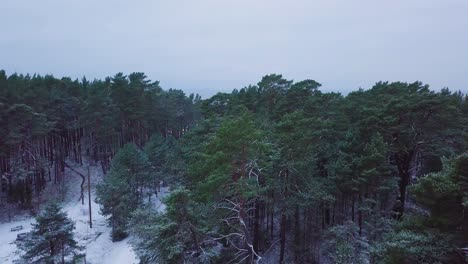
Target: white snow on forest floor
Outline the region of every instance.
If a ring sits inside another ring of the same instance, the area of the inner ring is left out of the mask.
[[[91,202],[93,226],[91,229],[89,225],[89,211],[87,185],[85,185],[85,195],[84,204],[79,201],[80,191],[81,177],[72,172],[69,180],[70,186],[67,194],[66,203],[63,209],[68,215],[68,217],[74,221],[76,226],[75,233],[75,238],[81,245],[85,247],[84,252],[86,255],[86,263],[97,264],[115,263],[116,264],[130,264],[139,262],[129,242],[129,238],[119,242],[112,242],[110,237],[111,229],[107,224],[106,219],[100,212],[99,206],[95,201],[95,185],[102,180],[102,172],[99,166],[90,166],[91,178]],[[75,167],[75,169],[81,172],[85,175],[87,174],[85,167]]]
[[[15,253],[16,249],[16,245],[12,243],[16,240],[16,238],[19,233],[28,232],[31,230],[31,223],[33,223],[33,218],[28,217],[24,219],[20,220],[13,221],[8,223],[0,223],[0,263],[4,264],[3,263],[7,264],[12,263],[13,260],[17,258],[17,254]],[[10,229],[17,226],[23,226],[23,230],[18,231],[14,232],[10,231]]]
[[[102,180],[102,173],[99,166],[90,166],[91,176],[91,188],[92,186],[91,200],[93,227],[89,227],[89,212],[87,185],[85,185],[85,202],[83,205],[79,199],[80,195],[80,191],[81,177],[72,172],[68,171],[66,175],[69,188],[64,202],[63,209],[68,215],[76,224],[75,237],[79,244],[85,247],[86,261],[87,264],[129,264],[138,263],[138,259],[130,243],[130,238],[117,242],[112,242],[110,237],[111,229],[107,224],[105,217],[100,214],[99,205],[95,203],[95,184]],[[9,264],[18,258],[17,250],[14,244],[17,234],[30,231],[34,218],[30,217],[6,223],[0,223],[0,263],[5,264]],[[152,196],[152,202],[159,211],[165,211],[165,205],[161,202],[160,198],[166,196],[169,191],[168,187],[162,187],[158,196]],[[10,231],[11,227],[23,225],[23,230],[15,232]],[[80,167],[78,166],[74,168],[86,175],[86,170],[84,166]]]
[[[169,194],[169,187],[160,187],[160,189],[157,195],[154,195],[154,193],[151,197],[151,203],[154,209],[156,209],[156,210],[161,213],[166,211],[166,206],[163,202],[162,200]]]

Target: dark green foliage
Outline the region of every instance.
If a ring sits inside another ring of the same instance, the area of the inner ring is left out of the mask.
[[[462,193],[463,198],[463,202],[462,203],[465,208],[468,207],[468,153],[465,152],[463,155],[461,155],[455,159],[454,163],[453,177],[459,188]]]
[[[258,150],[259,145],[260,133],[255,127],[254,121],[249,113],[243,112],[238,118],[226,118],[221,124],[215,135],[209,142],[204,150],[202,155],[203,159],[193,164],[192,171],[195,173],[191,176],[196,179],[205,178],[201,181],[198,181],[199,197],[205,200],[212,198],[218,199],[224,195],[236,190],[226,186],[242,178],[245,180],[249,177],[247,169],[248,163],[254,159]],[[201,167],[194,167],[199,165]]]
[[[61,164],[68,157],[81,163],[81,153],[85,151],[108,172],[98,190],[99,200],[113,227],[113,239],[121,239],[127,234],[130,222],[135,223],[134,233],[139,237],[138,252],[144,263],[163,262],[171,263],[215,261],[240,263],[244,262],[269,261],[277,254],[280,263],[321,263],[323,255],[337,263],[453,263],[458,257],[453,248],[466,247],[468,191],[468,164],[465,151],[468,141],[468,105],[466,96],[446,89],[434,91],[422,83],[380,82],[368,90],[358,90],[347,95],[321,92],[319,82],[311,80],[293,82],[278,74],[265,75],[259,83],[228,93],[219,93],[205,100],[178,90],[163,91],[157,82],[150,82],[143,73],[119,74],[101,81],[75,81],[65,78],[11,75],[0,74],[0,106],[0,169],[5,175],[10,199],[27,205],[34,192],[40,193],[47,171],[53,167],[54,181],[60,182],[64,169]],[[167,213],[154,213],[145,202],[157,190],[161,179],[176,189],[167,201]]]
[[[22,253],[21,258],[28,263],[65,263],[65,260],[73,259],[78,253],[79,247],[73,237],[74,224],[67,216],[61,209],[59,205],[55,203],[51,203],[46,206],[43,212],[36,217],[36,223],[34,223],[32,229],[24,239],[18,240],[15,242],[18,248]]]
[[[410,264],[414,263],[429,264],[456,263],[462,263],[450,241],[447,236],[429,231],[418,232],[410,230],[402,230],[390,233],[383,238],[383,243],[375,245],[372,251],[372,259],[374,263],[391,264]]]
[[[462,207],[461,202],[461,193],[458,185],[454,181],[450,175],[445,172],[437,173],[430,174],[422,178],[412,190],[417,202],[425,206],[430,209],[432,219],[435,225],[442,227],[451,228],[455,227],[459,221]]]
[[[102,205],[101,210],[102,213],[109,216],[109,222],[112,228],[112,240],[117,241],[121,240],[127,236],[128,226],[132,213],[135,209],[142,205],[144,199],[151,195],[150,190],[154,185],[148,171],[148,160],[144,153],[138,149],[134,144],[128,144],[121,148],[112,161],[110,172],[104,179],[104,181],[97,186],[97,202]]]
[[[200,97],[196,95],[187,96],[180,90],[163,91],[158,82],[149,81],[145,74],[136,72],[126,75],[119,73],[110,79],[89,81],[84,78],[80,81],[64,77],[60,79],[51,76],[8,74],[1,70],[0,75],[0,174],[6,178],[8,199],[9,203],[18,204],[24,208],[37,207],[35,203],[48,181],[57,184],[64,182],[65,160],[83,163],[83,154],[88,155],[101,166],[105,174],[109,170],[110,161],[120,147],[129,142],[142,147],[151,135],[171,136],[178,138],[188,131],[200,117],[199,111]]]
[[[164,181],[167,184],[173,185],[180,181],[183,172],[185,168],[185,164],[181,158],[182,152],[180,144],[176,138],[172,136],[169,136],[165,138],[159,135],[156,135],[151,137],[149,141],[145,145],[144,150],[149,159],[151,165],[152,173],[154,176],[154,183],[159,185],[160,181]]]
[[[210,257],[206,252],[200,252],[200,247],[203,247],[200,229],[203,218],[201,218],[196,205],[193,201],[190,192],[185,189],[180,188],[172,191],[171,193],[164,201],[167,207],[165,212],[159,213],[146,209],[137,210],[134,214],[133,219],[134,226],[132,230],[138,237],[136,245],[136,250],[140,259],[140,263],[175,263],[207,263]],[[188,252],[192,254],[185,254]]]
[[[292,81],[287,80],[283,78],[281,74],[271,74],[263,77],[261,81],[258,84],[258,90],[261,96],[262,103],[261,105],[265,107],[265,109],[268,114],[272,114],[275,106],[279,101],[282,96],[288,91],[292,83]]]
[[[468,178],[468,174],[466,169],[467,165],[467,155],[464,154],[451,160],[445,160],[444,168],[441,172],[429,174],[419,180],[411,189],[417,202],[430,210],[430,216],[427,222],[429,226],[434,227],[445,232],[452,233],[452,235],[461,239],[464,243],[468,242],[466,238],[468,231],[467,219],[464,212],[466,205],[467,194],[466,191],[466,183]]]
[[[333,263],[338,264],[357,264],[366,263],[368,259],[369,249],[368,250],[369,245],[364,237],[359,236],[359,228],[354,222],[349,222],[342,225],[331,228],[328,235],[329,239],[328,245],[326,247],[326,255],[330,258]]]
[[[343,257],[338,261],[367,262],[369,255],[354,252],[356,241],[368,241],[369,245],[377,245],[384,235],[392,230],[392,218],[401,218],[407,208],[425,206],[421,196],[416,198],[417,205],[407,204],[407,189],[415,179],[427,173],[441,171],[441,157],[459,153],[463,150],[466,127],[466,117],[463,113],[466,102],[463,95],[445,90],[434,92],[421,83],[378,83],[368,91],[360,90],[345,96],[334,93],[323,93],[318,90],[320,83],[310,80],[294,83],[285,79],[279,74],[266,75],[257,86],[250,86],[228,94],[218,94],[203,102],[202,111],[206,119],[185,137],[183,149],[188,167],[188,187],[193,191],[195,198],[223,209],[215,211],[214,218],[223,222],[209,221],[209,227],[221,236],[235,230],[245,235],[243,244],[230,238],[221,241],[228,244],[226,240],[237,245],[223,250],[226,262],[234,255],[242,259],[245,255],[238,251],[238,247],[253,245],[255,252],[268,249],[275,241],[279,242],[280,260],[312,263],[320,261],[320,245],[327,229],[338,231],[351,221],[353,242],[343,234],[335,236],[334,252]],[[461,203],[452,199],[440,199],[428,192],[423,191],[436,207],[456,213],[457,228],[464,230],[460,223]],[[225,219],[239,219],[245,204],[250,212],[246,231]],[[243,163],[256,165],[248,169],[255,174],[254,181],[242,181]],[[422,221],[423,229],[438,227],[438,232],[445,232],[433,219]],[[425,259],[443,257],[436,252],[425,251]],[[459,240],[446,240],[447,245],[462,245]],[[455,251],[448,251],[446,258],[451,258]],[[258,257],[251,251],[250,262]],[[432,176],[427,177],[420,182],[430,181]],[[452,193],[460,193],[459,189],[451,189]],[[247,109],[249,118],[245,119]],[[444,182],[437,182],[448,187]]]

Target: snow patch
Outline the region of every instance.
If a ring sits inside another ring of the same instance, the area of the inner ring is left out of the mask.
[[[27,219],[13,221],[8,223],[4,223],[0,224],[0,263],[8,264],[12,263],[14,259],[17,259],[17,254],[15,253],[16,249],[16,245],[14,243],[18,234],[25,232],[29,232],[32,228],[31,224],[34,222],[34,218],[25,218]],[[22,230],[14,232],[10,231],[12,227],[13,228],[20,225],[24,227]]]
[[[67,178],[68,190],[63,207],[63,211],[67,213],[68,217],[74,221],[76,226],[75,232],[75,238],[79,244],[85,247],[86,261],[89,264],[131,264],[138,263],[138,259],[129,242],[130,238],[117,242],[111,242],[111,228],[107,226],[106,218],[100,213],[99,206],[95,201],[95,185],[102,180],[102,174],[99,166],[91,166],[91,200],[93,227],[89,227],[89,211],[87,186],[86,184],[85,201],[83,205],[79,199],[81,178],[72,172],[67,172]],[[31,229],[31,225],[34,221],[34,217],[28,217],[24,219],[0,224],[0,263],[5,264],[12,264],[18,257],[16,246],[14,243],[18,233],[29,232]],[[19,225],[23,225],[23,230],[16,232],[11,232],[10,229]],[[74,168],[86,175],[86,168],[82,166],[78,166]],[[159,208],[163,207],[163,204],[159,204]]]

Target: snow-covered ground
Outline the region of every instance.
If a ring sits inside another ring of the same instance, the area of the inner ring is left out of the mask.
[[[63,209],[76,224],[75,237],[79,244],[85,247],[84,253],[86,253],[86,263],[91,264],[129,264],[138,263],[137,257],[130,244],[131,237],[119,242],[112,242],[110,236],[111,228],[107,226],[106,220],[104,216],[100,214],[99,205],[95,203],[95,184],[102,180],[102,173],[99,167],[95,166],[90,166],[92,191],[91,198],[93,227],[89,228],[89,216],[87,186],[86,185],[85,202],[83,205],[78,199],[80,196],[80,189],[81,177],[74,173],[69,171],[67,173],[68,189],[64,204]],[[0,264],[9,264],[19,257],[15,252],[17,247],[13,244],[18,233],[30,231],[34,218],[28,217],[22,219],[13,221],[8,223],[0,223]],[[162,188],[159,197],[153,196],[152,200],[156,208],[161,211],[165,210],[165,205],[160,201],[160,197],[164,197],[168,192],[168,187]],[[22,225],[24,229],[17,232],[10,232],[11,227]],[[85,167],[77,167],[74,168],[86,175]]]
[[[166,206],[163,202],[162,200],[169,194],[169,187],[161,187],[158,193],[158,195],[154,195],[154,193],[151,197],[151,201],[153,208],[157,210],[159,212],[163,212],[166,210]]]
[[[121,264],[131,264],[139,262],[129,242],[129,238],[119,242],[112,242],[110,236],[111,228],[107,226],[106,218],[100,212],[99,205],[95,203],[95,184],[102,180],[102,174],[99,167],[90,167],[92,178],[92,189],[91,200],[93,227],[89,227],[89,210],[87,188],[85,188],[85,202],[83,205],[78,199],[80,196],[80,189],[79,187],[81,179],[78,175],[74,175],[70,178],[69,183],[75,186],[70,186],[67,196],[67,202],[63,209],[76,224],[75,237],[79,244],[85,247],[84,253],[86,254],[86,262],[93,264]],[[76,170],[83,170],[83,168],[76,167]],[[85,175],[85,170],[81,172]]]
[[[25,219],[13,221],[12,222],[0,224],[0,263],[4,263],[7,264],[12,263],[13,260],[17,258],[16,249],[16,245],[12,243],[16,240],[17,234],[24,232],[29,232],[31,229],[31,223],[34,222],[32,218],[25,218]],[[13,232],[10,231],[11,228],[22,225],[24,229],[19,231]]]

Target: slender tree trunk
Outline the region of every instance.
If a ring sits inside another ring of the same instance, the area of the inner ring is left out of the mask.
[[[257,199],[255,203],[254,222],[254,230],[253,243],[254,251],[257,252],[258,252],[259,248],[260,226],[260,207],[258,199]]]
[[[358,198],[359,198],[358,213],[359,230],[359,235],[362,236],[362,230],[363,218],[362,211],[360,207],[362,206],[362,197],[360,192]]]
[[[399,190],[399,204],[396,209],[397,214],[397,219],[401,219],[404,213],[406,198],[406,193],[407,187],[409,183],[409,173],[403,173],[400,175]]]
[[[90,174],[90,170],[89,165],[87,169],[88,181],[88,195],[89,211],[89,223],[91,229],[92,227],[92,216],[91,199],[91,189]]]
[[[272,239],[274,236],[273,232],[274,226],[274,199],[273,201],[270,208],[270,235]]]
[[[281,216],[280,231],[280,249],[279,264],[284,264],[285,249],[286,239],[286,216],[283,212]]]
[[[300,217],[300,213],[299,208],[300,207],[296,206],[294,216],[294,221],[295,219],[294,226],[294,243],[295,259],[296,263],[298,261],[301,254],[301,233]]]

